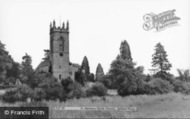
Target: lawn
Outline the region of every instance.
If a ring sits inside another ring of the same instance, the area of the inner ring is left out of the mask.
[[[111,96],[107,96],[105,101],[101,99],[93,100],[97,98],[96,97],[90,98],[74,99],[66,101],[68,102],[51,101],[45,102],[49,107],[49,117],[52,118],[190,118],[190,95],[185,95],[178,93],[168,93],[170,94],[158,95],[151,95],[153,96],[148,95],[128,96],[127,97]],[[136,110],[131,111],[129,110],[125,111],[109,110],[73,110],[65,111],[64,109],[63,111],[64,107],[136,107]],[[17,106],[21,103],[11,104],[0,103],[1,106]]]
[[[98,100],[94,102],[93,103],[91,98],[79,99],[80,100],[74,99],[64,103],[59,103],[58,101],[54,102],[47,102],[50,108],[50,117],[53,118],[59,118],[63,117],[68,118],[190,118],[190,96],[180,94],[176,93],[169,93],[171,94],[159,95],[155,95],[151,96],[147,95],[131,96],[125,97],[123,98],[118,96],[112,97],[107,97],[108,101]],[[74,111],[72,110],[68,111],[62,110],[65,106],[74,107],[72,106],[79,107],[90,107],[88,106],[97,107],[130,107],[128,106],[136,107],[136,111],[105,111],[107,110],[101,111],[102,110],[96,111],[92,110],[88,111],[83,111],[85,110],[79,111],[80,110]],[[58,106],[59,110],[61,106],[62,107],[60,111],[56,109]]]

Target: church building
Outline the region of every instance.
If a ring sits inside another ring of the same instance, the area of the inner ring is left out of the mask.
[[[69,22],[67,21],[66,26],[64,22],[63,22],[62,26],[56,27],[56,24],[54,20],[52,25],[52,23],[50,23],[50,50],[46,50],[46,53],[48,53],[48,58],[46,58],[40,63],[36,69],[37,72],[48,72],[52,73],[53,76],[60,80],[65,79],[69,77],[74,80],[75,78],[75,72],[79,70],[80,65],[71,63],[70,61],[69,54]]]

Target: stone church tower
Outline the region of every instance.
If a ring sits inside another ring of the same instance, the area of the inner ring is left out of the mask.
[[[50,44],[51,66],[51,70],[54,76],[59,79],[65,78],[69,77],[69,73],[70,73],[68,69],[69,69],[69,36],[69,25],[68,21],[67,24],[66,28],[64,22],[62,26],[63,27],[56,27],[55,20],[52,27],[52,23],[50,26]]]
[[[41,72],[51,72],[53,76],[60,80],[65,79],[69,77],[74,80],[75,76],[75,72],[77,71],[80,66],[78,64],[74,64],[70,63],[69,54],[69,24],[68,20],[66,26],[64,22],[63,22],[62,26],[58,27],[56,27],[56,24],[54,20],[52,25],[52,23],[50,23],[50,46],[49,55],[49,59],[48,61],[46,60],[40,63],[41,64],[37,67],[36,71]]]

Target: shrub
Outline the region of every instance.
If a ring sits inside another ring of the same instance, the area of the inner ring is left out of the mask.
[[[182,85],[183,89],[182,93],[186,94],[190,94],[190,82],[184,82]]]
[[[181,80],[177,78],[173,81],[174,91],[176,92],[180,92],[186,94],[190,94],[190,82],[186,82]]]
[[[45,99],[46,95],[44,90],[41,88],[35,88],[33,94],[33,99],[36,101],[40,101],[44,99]]]
[[[97,82],[96,84],[95,84],[90,88],[86,90],[86,95],[89,96],[105,96],[107,94],[107,90],[102,83]]]
[[[70,78],[65,78],[67,79],[63,79],[61,82],[61,83],[63,87],[67,94],[68,93],[72,90],[71,84],[72,85],[74,83],[72,79]]]
[[[17,101],[21,98],[21,95],[17,95],[19,94],[15,91],[13,90],[11,90],[7,92],[3,95],[2,96],[2,101],[10,103],[13,103]]]
[[[153,87],[153,86],[148,83],[149,82],[144,82],[143,85],[143,89],[142,90],[143,94],[147,94],[151,95],[156,94],[156,92]]]
[[[141,79],[141,77],[137,75],[137,77],[129,78],[126,77],[122,83],[121,84],[117,91],[120,96],[135,95],[142,94],[143,92],[143,79]]]
[[[98,81],[99,82],[103,84],[105,84],[103,85],[107,88],[110,88],[111,86],[111,80],[109,76],[110,75],[105,75],[101,77],[100,77]]]
[[[17,101],[27,101],[28,97],[29,98],[35,101],[48,100],[55,100],[59,99],[61,101],[65,101],[67,97],[66,98],[66,93],[63,87],[55,78],[48,76],[49,77],[45,77],[38,85],[38,87],[37,87],[32,90],[28,85],[24,84],[25,85],[20,85],[17,89],[6,92],[2,97],[2,99],[3,101],[13,103]]]
[[[2,99],[4,102],[13,103],[17,101],[26,101],[28,97],[32,98],[33,96],[33,92],[31,88],[26,85],[22,85],[20,86],[16,89],[8,91],[2,96]]]
[[[133,82],[130,80],[127,80],[123,81],[123,82],[120,86],[117,91],[120,96],[133,95],[137,93],[137,85]]]
[[[61,84],[57,82],[52,81],[48,81],[43,83],[38,87],[41,88],[44,90],[45,94],[45,99],[48,100],[55,100],[60,99],[61,100],[65,100],[66,96],[65,92]]]
[[[174,88],[173,85],[171,85],[169,81],[164,80],[160,78],[155,78],[149,82],[148,81],[148,85],[146,85],[146,89],[147,88],[149,89],[145,91],[148,91],[145,93],[152,94],[161,94],[168,93],[174,90],[172,89]]]
[[[86,96],[85,92],[81,84],[80,84],[76,82],[72,83],[69,87],[70,87],[70,91],[67,96],[69,98],[75,98],[80,99],[78,98],[85,97]]]
[[[181,80],[177,80],[177,79],[172,82],[172,83],[174,87],[174,91],[177,92],[183,92],[184,91],[183,82]]]
[[[17,92],[21,94],[23,98],[23,102],[24,100],[25,102],[28,97],[31,98],[33,97],[33,91],[28,85],[24,84],[25,85],[22,85],[18,87]]]

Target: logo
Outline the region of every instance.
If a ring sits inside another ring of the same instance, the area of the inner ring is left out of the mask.
[[[147,31],[152,29],[155,28],[157,32],[158,31],[165,29],[165,28],[173,26],[178,24],[178,20],[180,20],[180,18],[174,15],[176,14],[173,12],[177,11],[174,9],[172,10],[171,10],[161,13],[157,15],[153,13],[151,13],[144,15],[143,20],[144,18],[145,23],[143,25],[144,31],[145,29]]]

